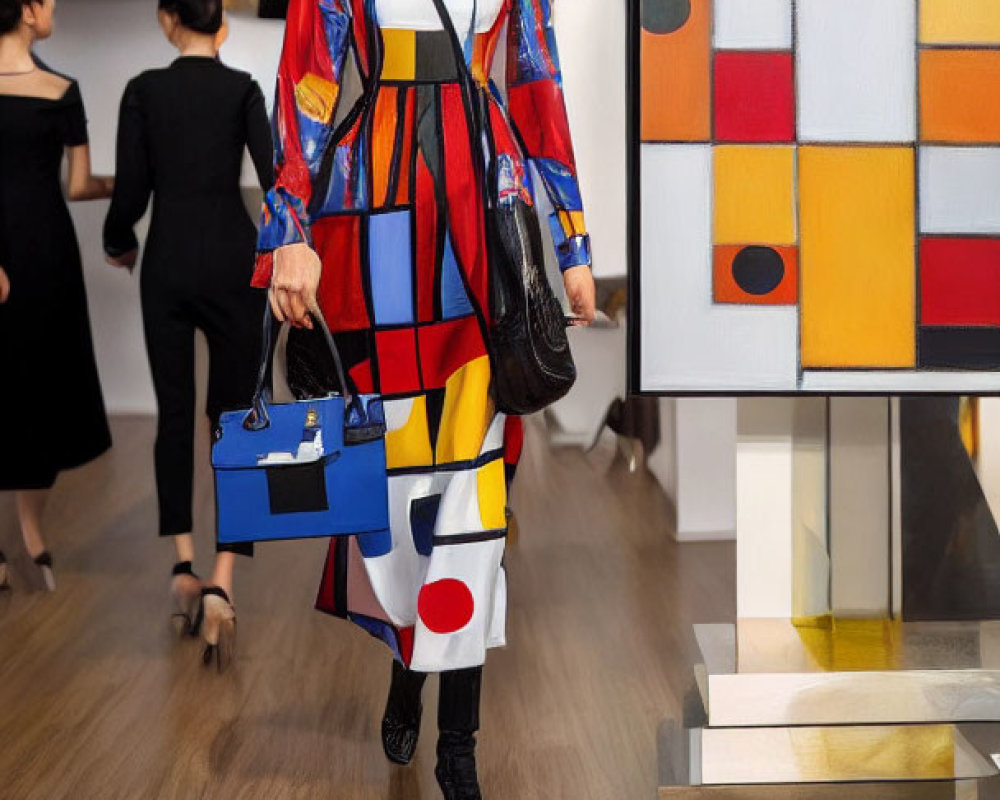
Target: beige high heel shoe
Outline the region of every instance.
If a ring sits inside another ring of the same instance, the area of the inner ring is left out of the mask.
[[[236,613],[227,593],[219,587],[206,587],[202,589],[200,619],[202,637],[206,645],[203,655],[203,662],[207,667],[215,659],[218,671],[222,673],[232,662],[235,650],[236,630]]]
[[[54,592],[56,589],[56,585],[53,566],[53,560],[51,555],[48,551],[44,551],[32,560],[37,567],[47,592]]]
[[[202,583],[198,576],[193,572],[191,561],[177,562],[173,568],[170,589],[170,594],[174,610],[171,618],[179,636],[197,636],[198,630]]]

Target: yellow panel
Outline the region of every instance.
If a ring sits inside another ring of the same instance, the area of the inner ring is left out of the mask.
[[[308,118],[318,123],[329,124],[333,115],[339,91],[338,85],[313,73],[306,73],[294,89],[297,108]]]
[[[483,356],[463,366],[449,378],[446,385],[445,400],[437,443],[437,464],[443,464],[474,460],[479,457],[488,427],[494,415],[493,405],[489,392],[491,374],[488,356]]]
[[[803,367],[911,368],[915,366],[915,170],[913,149],[889,147],[807,147],[800,149],[799,164],[801,226],[801,342]]]
[[[433,466],[433,454],[431,448],[426,408],[426,398],[422,396],[413,398],[411,412],[406,425],[399,429],[388,432],[386,436],[386,452],[387,468],[392,469],[415,467]]]
[[[714,149],[715,196],[714,201],[714,240],[716,244],[759,244],[788,245],[796,243],[796,230],[794,196],[795,169],[793,148],[773,146],[719,146]]]
[[[996,0],[923,0],[920,4],[920,38],[923,43],[964,43],[979,44],[1000,43],[1000,2]]]
[[[559,219],[564,232],[569,236],[581,235],[587,233],[583,211],[559,211]]]
[[[411,30],[389,29],[383,29],[382,33],[385,47],[385,58],[382,74],[382,80],[390,80],[411,81],[415,79],[416,67],[416,32]]]
[[[477,475],[477,482],[479,505],[484,530],[489,531],[503,530],[506,526],[506,481],[504,463],[503,458],[499,458],[478,470]]]

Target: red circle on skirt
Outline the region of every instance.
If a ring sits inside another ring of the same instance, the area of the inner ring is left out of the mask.
[[[475,604],[472,592],[464,582],[454,579],[445,579],[426,585],[421,589],[418,599],[418,613],[425,626],[435,634],[449,634],[459,631],[471,621],[474,612]]]

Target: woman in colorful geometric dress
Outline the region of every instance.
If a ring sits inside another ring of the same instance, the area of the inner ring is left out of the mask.
[[[494,410],[486,335],[490,327],[489,275],[499,247],[520,246],[520,257],[539,259],[532,166],[554,207],[551,227],[570,302],[583,324],[594,318],[594,285],[548,0],[292,0],[278,82],[276,188],[267,196],[255,285],[269,288],[275,315],[294,324],[288,347],[289,383],[300,397],[340,388],[308,312],[315,301],[331,327],[357,390],[385,398],[391,536],[337,538],[331,545],[317,607],[355,623],[390,646],[396,661],[382,730],[385,753],[395,763],[408,764],[415,750],[421,715],[420,693],[426,673],[441,672],[437,777],[446,798],[480,798],[474,755],[482,668],[488,649],[505,644],[506,583],[502,562],[505,538],[504,418]],[[504,30],[507,44],[506,105],[488,76]],[[337,108],[348,58],[357,66],[364,87],[359,99]],[[496,230],[517,231],[514,242],[497,242]],[[456,36],[443,24],[449,14]]]

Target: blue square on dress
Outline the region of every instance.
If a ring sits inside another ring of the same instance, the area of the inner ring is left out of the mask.
[[[447,320],[459,318],[473,314],[474,310],[468,298],[468,294],[460,272],[460,269],[449,233],[446,237],[441,279],[441,302],[443,319]]]
[[[408,211],[372,215],[369,219],[369,265],[376,325],[397,325],[412,324],[415,318],[413,293],[411,216]]]
[[[410,525],[415,548],[420,555],[427,556],[432,555],[434,532],[443,495],[438,494],[426,497],[413,499],[410,506]]]

